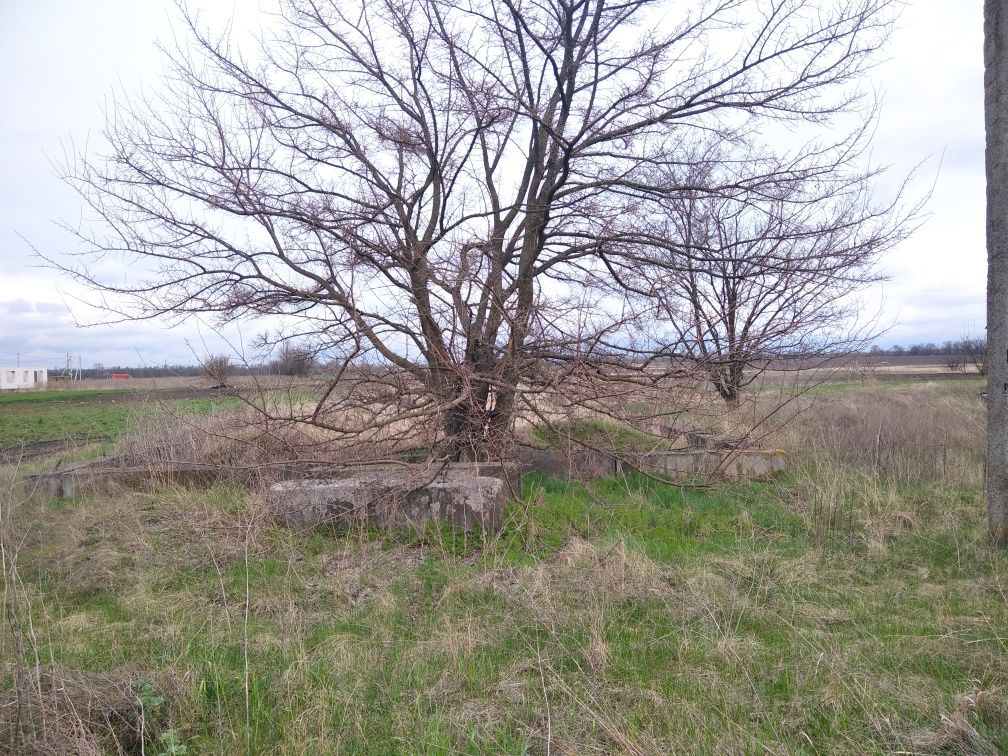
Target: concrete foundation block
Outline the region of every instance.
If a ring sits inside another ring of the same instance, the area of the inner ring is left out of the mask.
[[[266,496],[268,508],[277,522],[296,527],[313,527],[331,524],[347,524],[368,523],[396,527],[419,527],[431,522],[447,522],[456,528],[469,531],[496,531],[499,527],[506,496],[504,480],[494,477],[467,477],[452,475],[442,477],[419,487],[407,477],[379,476],[375,475],[325,480],[302,480],[281,482],[270,487]]]
[[[696,477],[709,477],[733,480],[764,478],[778,474],[786,469],[785,454],[778,450],[743,449],[739,450],[693,450],[657,452],[641,455],[635,462],[641,471],[674,480]]]

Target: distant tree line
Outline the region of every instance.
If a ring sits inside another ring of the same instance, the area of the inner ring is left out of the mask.
[[[80,370],[80,377],[85,380],[110,378],[114,374],[127,374],[132,378],[193,377],[206,377],[217,383],[224,383],[233,376],[252,375],[260,376],[279,375],[304,377],[313,374],[323,367],[312,349],[296,345],[283,345],[272,360],[254,364],[235,361],[226,355],[209,355],[201,361],[190,364],[170,364],[137,366],[107,365],[95,363],[92,367]],[[63,371],[62,365],[48,369],[51,377],[59,376]]]
[[[265,376],[269,375],[308,376],[328,367],[310,347],[285,344],[271,361],[254,364],[235,362],[225,355],[210,355],[200,363],[188,364],[165,364],[158,366],[131,366],[95,364],[92,368],[81,369],[81,379],[107,379],[114,373],[127,373],[133,378],[182,377],[205,376],[222,383],[231,376],[252,375]],[[971,365],[982,375],[986,374],[986,339],[982,337],[965,337],[941,342],[923,342],[907,345],[896,344],[889,347],[873,345],[867,353],[874,356],[919,356],[942,357],[948,369],[966,371]],[[59,375],[63,367],[54,367],[50,369],[50,376]]]
[[[976,336],[944,341],[941,345],[933,342],[913,344],[906,346],[896,344],[886,349],[875,344],[869,351],[870,355],[889,356],[938,356],[944,358],[943,362],[950,370],[965,372],[971,365],[982,375],[986,375],[987,342],[985,338]]]
[[[966,337],[955,340],[947,340],[939,344],[935,342],[924,342],[907,345],[894,344],[890,347],[882,347],[878,345],[873,345],[868,352],[873,355],[912,356],[941,356],[961,353],[966,347],[979,345],[986,349],[986,340],[981,337]]]

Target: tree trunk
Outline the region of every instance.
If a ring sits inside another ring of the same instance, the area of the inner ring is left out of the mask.
[[[743,372],[746,365],[745,360],[732,359],[726,364],[720,364],[712,372],[712,382],[729,409],[735,409],[739,408],[742,385]]]
[[[719,373],[712,378],[712,383],[725,403],[728,408],[735,409],[739,406],[739,388],[731,381],[730,376],[727,377]]]
[[[985,117],[986,139],[988,286],[987,293],[988,377],[988,434],[986,476],[986,489],[989,529],[995,544],[1008,546],[1008,217],[1008,141],[1006,134],[1008,127],[1008,60],[1008,0],[985,0]]]
[[[470,404],[466,403],[451,410],[445,418],[443,430],[448,441],[448,446],[446,450],[448,457],[454,461],[484,461],[487,455],[486,422],[485,416]]]
[[[443,429],[447,443],[445,450],[449,458],[455,461],[468,461],[485,462],[498,459],[513,418],[515,406],[515,389],[508,387],[491,387],[491,383],[474,380],[469,393],[468,400],[450,410],[444,417]],[[456,387],[452,396],[457,396],[463,391],[463,387]]]

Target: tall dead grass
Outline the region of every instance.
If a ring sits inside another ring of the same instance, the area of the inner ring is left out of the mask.
[[[974,394],[963,391],[953,392],[938,384],[923,383],[915,386],[866,386],[815,400],[787,430],[781,441],[795,457],[796,463],[811,463],[824,458],[857,466],[884,478],[907,484],[937,480],[967,484],[979,484],[982,480],[982,456],[985,446],[985,406]]]
[[[908,502],[931,491],[963,488],[978,490],[984,480],[985,404],[967,388],[928,383],[907,386],[865,385],[807,401],[793,422],[773,433],[773,440],[788,452],[797,481],[786,493],[807,519],[813,539],[820,542],[864,539],[875,545],[898,533],[921,527],[921,519],[941,508],[941,502],[930,502],[928,507],[909,506]]]

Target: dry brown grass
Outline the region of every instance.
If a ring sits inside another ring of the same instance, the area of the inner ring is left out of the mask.
[[[926,383],[921,385],[890,387],[876,385],[817,398],[791,427],[782,441],[802,462],[828,456],[871,468],[908,482],[941,474],[947,479],[978,484],[976,459],[972,465],[965,464],[963,454],[980,454],[985,447],[985,406],[972,391],[952,390],[942,384]]]
[[[959,753],[980,756],[996,756],[1004,751],[979,732],[974,724],[977,716],[1008,722],[1008,692],[1001,688],[987,689],[975,688],[956,696],[953,709],[948,713],[942,715],[934,727],[916,728],[905,734],[903,741],[907,750],[915,754]]]
[[[140,753],[147,735],[163,728],[168,716],[163,702],[145,692],[143,678],[125,671],[112,674],[72,671],[50,664],[34,670],[20,670],[14,673],[15,685],[0,702],[0,749],[9,748],[9,753],[32,755],[98,756],[109,753]],[[145,699],[156,704],[153,709],[145,705]]]
[[[807,521],[810,534],[816,542],[862,543],[874,548],[900,535],[931,528],[956,526],[954,520],[963,516],[961,505],[942,506],[936,501],[916,502],[913,491],[937,487],[943,491],[974,490],[983,484],[985,438],[985,406],[977,397],[972,384],[921,383],[904,386],[869,384],[801,399],[792,422],[771,431],[767,441],[786,450],[796,482],[786,488],[785,497]]]

